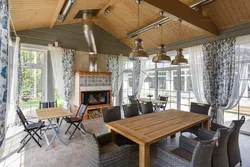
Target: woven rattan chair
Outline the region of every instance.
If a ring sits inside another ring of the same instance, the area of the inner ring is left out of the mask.
[[[233,131],[235,126],[234,124],[230,124],[232,125],[228,128],[218,128],[216,132],[216,133],[219,132],[220,134],[219,146],[217,147],[213,150],[212,161],[212,166],[215,167],[229,167],[229,160],[227,151],[228,149],[227,144],[228,146],[228,139],[230,135]],[[201,128],[199,128],[196,140],[202,141],[203,140],[207,140],[211,139],[214,135],[214,132]]]
[[[234,167],[238,164],[240,163],[240,166],[242,166],[242,161],[240,152],[239,141],[239,136],[240,130],[245,121],[245,117],[243,115],[240,120],[233,120],[231,124],[231,125],[234,124],[234,129],[232,133],[230,135],[228,139],[227,148],[228,155],[229,161],[229,163],[230,167]],[[220,128],[225,128],[227,127],[214,123],[212,123],[211,126],[211,130],[214,131],[215,131]]]
[[[139,114],[139,109],[137,104],[133,104],[129,105],[123,105],[123,109],[125,118],[129,118],[132,117],[140,115]]]
[[[141,103],[140,105],[140,109],[142,110],[140,110],[142,114],[147,114],[155,112],[154,111],[152,102],[148,102],[146,103]]]
[[[133,159],[132,154],[135,149],[136,146],[128,145],[124,145],[120,147],[115,144],[115,143],[111,142],[111,137],[112,137],[111,133],[108,133],[97,137],[93,134],[86,131],[84,135],[84,145],[85,143],[84,151],[83,166],[86,167],[132,167],[133,165],[131,164]]]
[[[218,140],[220,134],[218,131],[211,140],[204,141],[200,141],[200,142],[190,139],[184,136],[180,136],[179,145],[179,147],[169,152],[167,152],[159,148],[157,150],[157,157],[161,164],[164,164],[165,167],[211,167],[211,165],[212,153],[215,146],[216,141]]]
[[[208,115],[209,109],[210,109],[210,105],[206,104],[196,103],[191,102],[193,103],[191,103],[190,112],[199,114]],[[195,126],[182,131],[181,133],[187,132],[197,135],[197,133],[198,129],[202,126],[201,124],[196,126]]]
[[[119,120],[121,119],[121,115],[120,106],[115,106],[111,108],[106,108],[101,110],[103,119],[104,122],[107,123],[114,121]]]

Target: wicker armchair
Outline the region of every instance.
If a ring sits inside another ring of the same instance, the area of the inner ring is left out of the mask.
[[[228,139],[231,133],[233,132],[234,128],[235,125],[233,124],[228,128],[218,128],[216,132],[216,133],[219,132],[220,134],[219,146],[217,147],[213,150],[212,161],[212,166],[215,167],[229,167],[229,160],[227,152],[227,149]],[[214,132],[201,128],[199,128],[198,133],[196,140],[207,140],[211,139],[214,135]]]
[[[211,167],[211,162],[213,149],[215,146],[215,144],[219,137],[219,132],[217,132],[214,136],[214,138],[210,140],[205,141],[201,141],[199,142],[188,138],[184,136],[180,136],[179,145],[179,147],[169,152],[164,151],[158,148],[157,151],[157,155],[158,161],[162,164],[167,167]]]
[[[146,103],[141,103],[140,105],[142,115],[143,114],[147,114],[155,112],[154,111],[152,102],[148,102]]]
[[[85,145],[84,150],[85,152],[83,160],[84,162],[84,167],[128,167],[132,166],[131,162],[135,162],[133,161],[132,160],[132,154],[135,146],[129,145],[125,145],[120,147],[115,144],[115,143],[111,142],[111,134],[109,133],[97,137],[96,138],[94,134],[87,132],[84,135],[84,143]]]
[[[230,167],[232,167],[236,166],[239,162],[241,167],[242,165],[242,161],[240,152],[239,141],[239,136],[240,130],[245,121],[245,117],[243,115],[240,120],[233,120],[231,124],[231,126],[234,122],[234,126],[235,126],[233,131],[230,135],[228,139],[227,148],[228,155],[229,161],[229,163]],[[217,131],[217,129],[222,128],[226,128],[225,126],[214,123],[212,123],[211,126],[211,130],[213,131]]]
[[[190,112],[199,114],[208,115],[209,109],[210,109],[210,105],[207,104],[195,103],[192,102],[191,105]],[[200,124],[182,131],[181,134],[185,132],[187,132],[197,135],[197,132],[200,127],[202,127],[202,125]]]

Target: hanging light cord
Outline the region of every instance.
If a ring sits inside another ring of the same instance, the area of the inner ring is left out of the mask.
[[[139,16],[140,10],[140,6],[139,8],[140,2],[138,2],[138,30],[140,27],[140,14]],[[138,37],[139,39],[139,34]]]
[[[161,45],[162,43],[162,39],[163,33],[163,29],[162,26],[164,25],[161,25]]]

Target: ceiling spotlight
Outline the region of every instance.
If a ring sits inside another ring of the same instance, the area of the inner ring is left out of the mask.
[[[110,5],[104,10],[104,14],[107,16],[110,12],[111,6]]]

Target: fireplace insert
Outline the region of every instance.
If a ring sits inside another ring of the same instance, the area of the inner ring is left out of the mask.
[[[110,104],[110,91],[89,91],[87,92],[82,92],[81,97],[82,95],[83,104],[94,105],[106,104]]]

